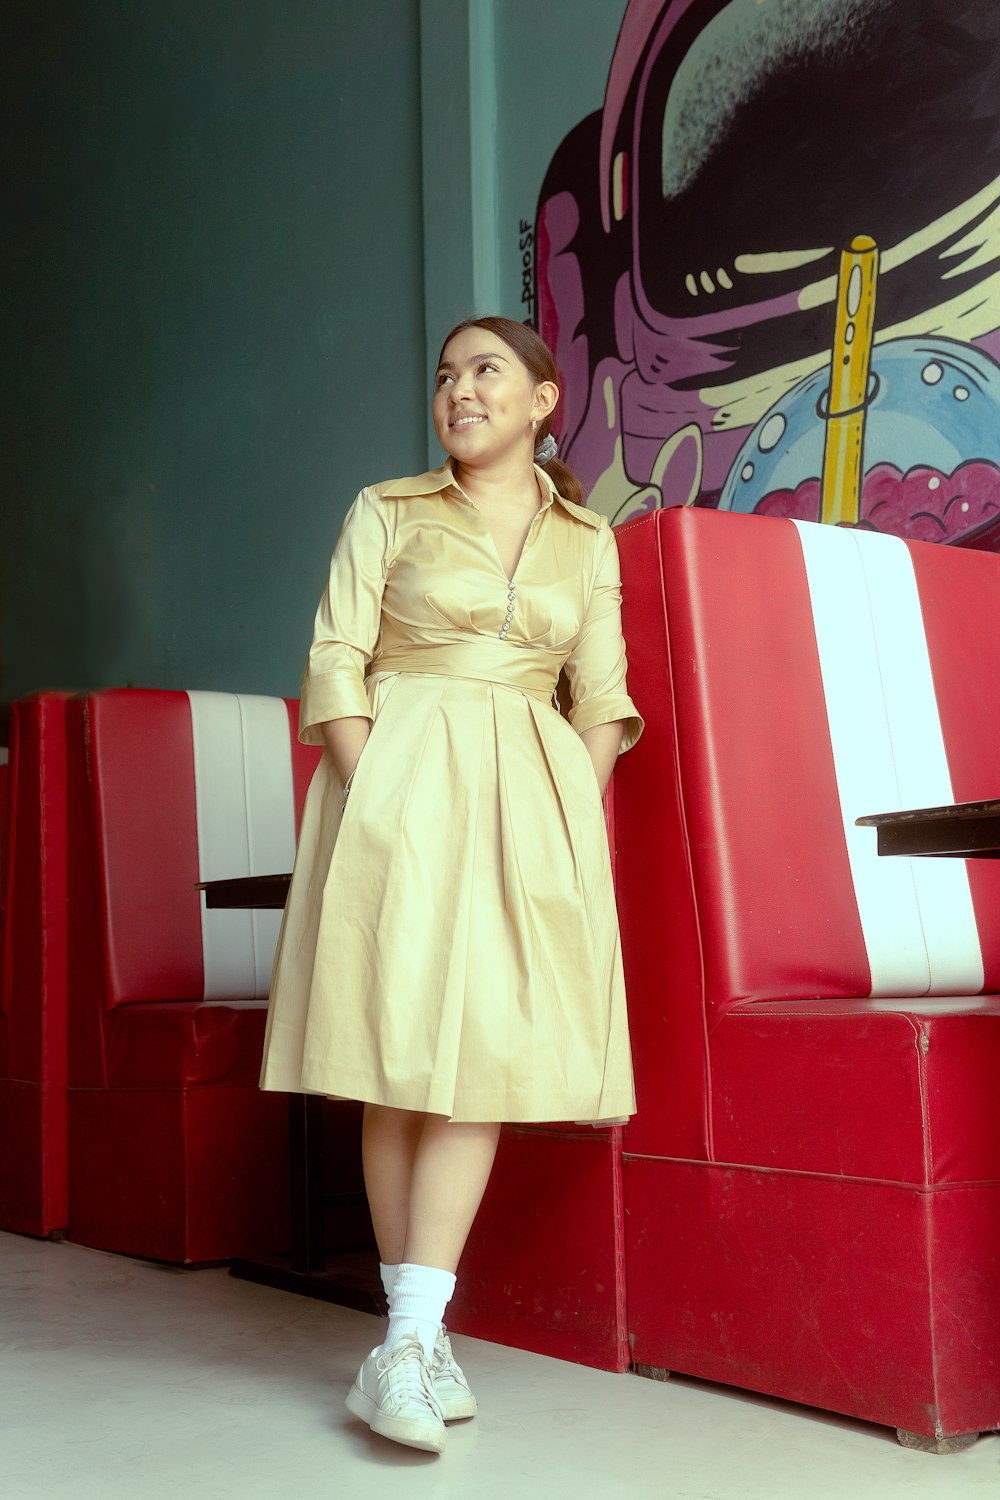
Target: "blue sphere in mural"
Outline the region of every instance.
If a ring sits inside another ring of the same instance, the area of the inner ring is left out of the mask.
[[[971,345],[948,339],[912,338],[877,343],[873,350],[865,428],[859,526],[925,540],[954,541],[1000,522],[1000,365]],[[829,374],[826,368],[801,382],[771,407],[750,434],[733,463],[720,498],[719,509],[819,520]]]

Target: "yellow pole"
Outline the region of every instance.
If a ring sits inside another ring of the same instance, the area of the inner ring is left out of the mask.
[[[879,253],[875,241],[866,235],[855,236],[841,255],[837,297],[835,336],[832,354],[823,465],[821,518],[824,523],[857,523],[860,511],[861,467],[872,344]]]

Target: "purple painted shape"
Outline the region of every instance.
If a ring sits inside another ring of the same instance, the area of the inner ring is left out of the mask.
[[[588,339],[575,333],[583,320],[585,301],[582,272],[576,253],[568,249],[579,224],[579,209],[571,193],[561,192],[543,204],[539,213],[536,231],[540,296],[544,306],[550,297],[554,314],[549,327],[543,318],[540,331],[552,348],[561,377],[561,409],[557,414],[554,428],[566,454],[576,440],[588,406],[591,377]]]
[[[539,313],[542,333],[552,342],[565,384],[560,420],[563,453],[589,487],[609,468],[620,431],[625,474],[636,489],[648,484],[666,441],[683,427],[692,427],[703,436],[702,499],[715,500],[752,426],[728,429],[726,408],[704,402],[699,392],[723,387],[738,371],[741,352],[768,347],[774,331],[775,366],[797,356],[783,353],[782,327],[802,322],[801,289],[828,268],[808,265],[793,289],[782,279],[783,294],[733,306],[691,297],[692,316],[670,317],[649,304],[642,288],[638,238],[643,217],[638,204],[640,177],[634,166],[654,68],[672,31],[700,4],[709,18],[720,8],[707,0],[629,0],[612,59],[597,143],[596,130],[582,138],[598,148],[596,184],[588,156],[564,159],[557,182],[563,189],[539,206]],[[623,223],[612,223],[612,168],[617,151],[626,152],[631,203]],[[971,341],[1000,363],[1000,329]],[[668,474],[671,496],[683,488],[683,476],[672,460]],[[833,319],[833,303],[807,320],[821,325]],[[760,368],[759,352],[754,354],[747,368]],[[764,384],[774,380],[776,369],[761,375]]]

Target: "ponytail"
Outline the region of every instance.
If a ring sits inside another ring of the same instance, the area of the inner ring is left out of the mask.
[[[556,489],[565,499],[580,505],[584,504],[584,492],[580,480],[570,467],[557,457],[553,458],[540,465],[552,481]]]

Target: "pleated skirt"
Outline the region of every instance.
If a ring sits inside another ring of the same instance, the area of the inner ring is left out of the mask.
[[[457,1121],[611,1121],[634,1113],[635,1104],[619,934],[603,805],[588,751],[556,709],[509,685],[466,678],[400,671],[368,681],[374,723],[342,812],[342,785],[328,757],[322,757],[307,796],[296,863],[276,954],[260,1082],[262,1089],[324,1094],[440,1114]]]

